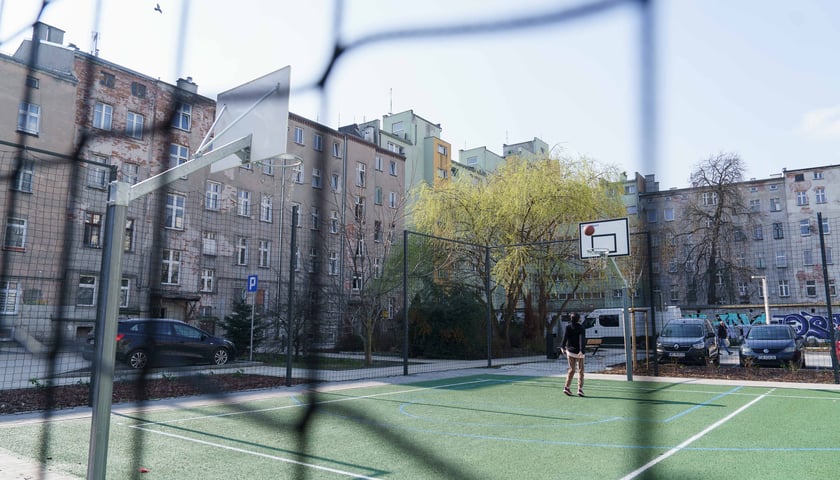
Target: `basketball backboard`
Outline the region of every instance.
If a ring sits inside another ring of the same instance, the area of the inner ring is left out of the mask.
[[[217,97],[216,119],[213,127],[214,136],[210,149],[220,147],[230,142],[252,134],[250,161],[254,162],[268,159],[286,153],[290,82],[290,65],[280,69],[221,93]],[[211,165],[211,172],[216,172],[241,165],[242,161],[240,157],[233,155]]]
[[[599,257],[602,252],[606,252],[608,256],[612,257],[617,256],[626,256],[630,254],[629,241],[628,218],[621,218],[617,219],[602,220],[594,222],[579,223],[580,257],[582,259]],[[587,231],[587,226],[593,226],[591,230]]]

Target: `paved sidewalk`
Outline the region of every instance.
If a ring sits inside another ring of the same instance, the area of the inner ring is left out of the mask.
[[[79,480],[79,478],[65,474],[51,471],[48,469],[43,471],[41,466],[29,459],[21,457],[0,448],[0,478],[7,480]]]

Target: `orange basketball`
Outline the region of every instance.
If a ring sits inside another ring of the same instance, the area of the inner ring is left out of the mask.
[[[584,230],[584,234],[588,236],[589,236],[593,235],[595,231],[595,227],[592,225],[587,225]]]

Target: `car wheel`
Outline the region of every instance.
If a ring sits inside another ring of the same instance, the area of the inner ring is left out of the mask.
[[[212,360],[214,364],[219,366],[224,365],[229,362],[229,353],[227,349],[223,348],[217,348],[213,353]]]
[[[136,369],[143,369],[147,364],[149,360],[148,354],[143,350],[133,350],[126,358],[126,362],[131,368]]]

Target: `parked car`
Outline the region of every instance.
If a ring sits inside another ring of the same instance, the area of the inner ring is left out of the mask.
[[[781,366],[790,365],[800,368],[805,367],[805,357],[804,353],[805,341],[803,337],[797,335],[793,326],[788,324],[757,324],[752,326],[744,339],[739,351],[739,362],[742,367],[747,364],[756,365],[766,365]]]
[[[233,343],[223,338],[215,336],[179,320],[154,318],[119,320],[116,339],[116,358],[135,369],[143,369],[149,362],[208,363],[223,365],[236,355],[236,350]],[[95,357],[94,336],[89,334],[83,354],[84,358],[91,360]]]
[[[657,339],[657,359],[660,363],[670,361],[682,363],[719,364],[720,359],[715,330],[708,319],[698,318],[680,318],[671,320],[666,323]]]

